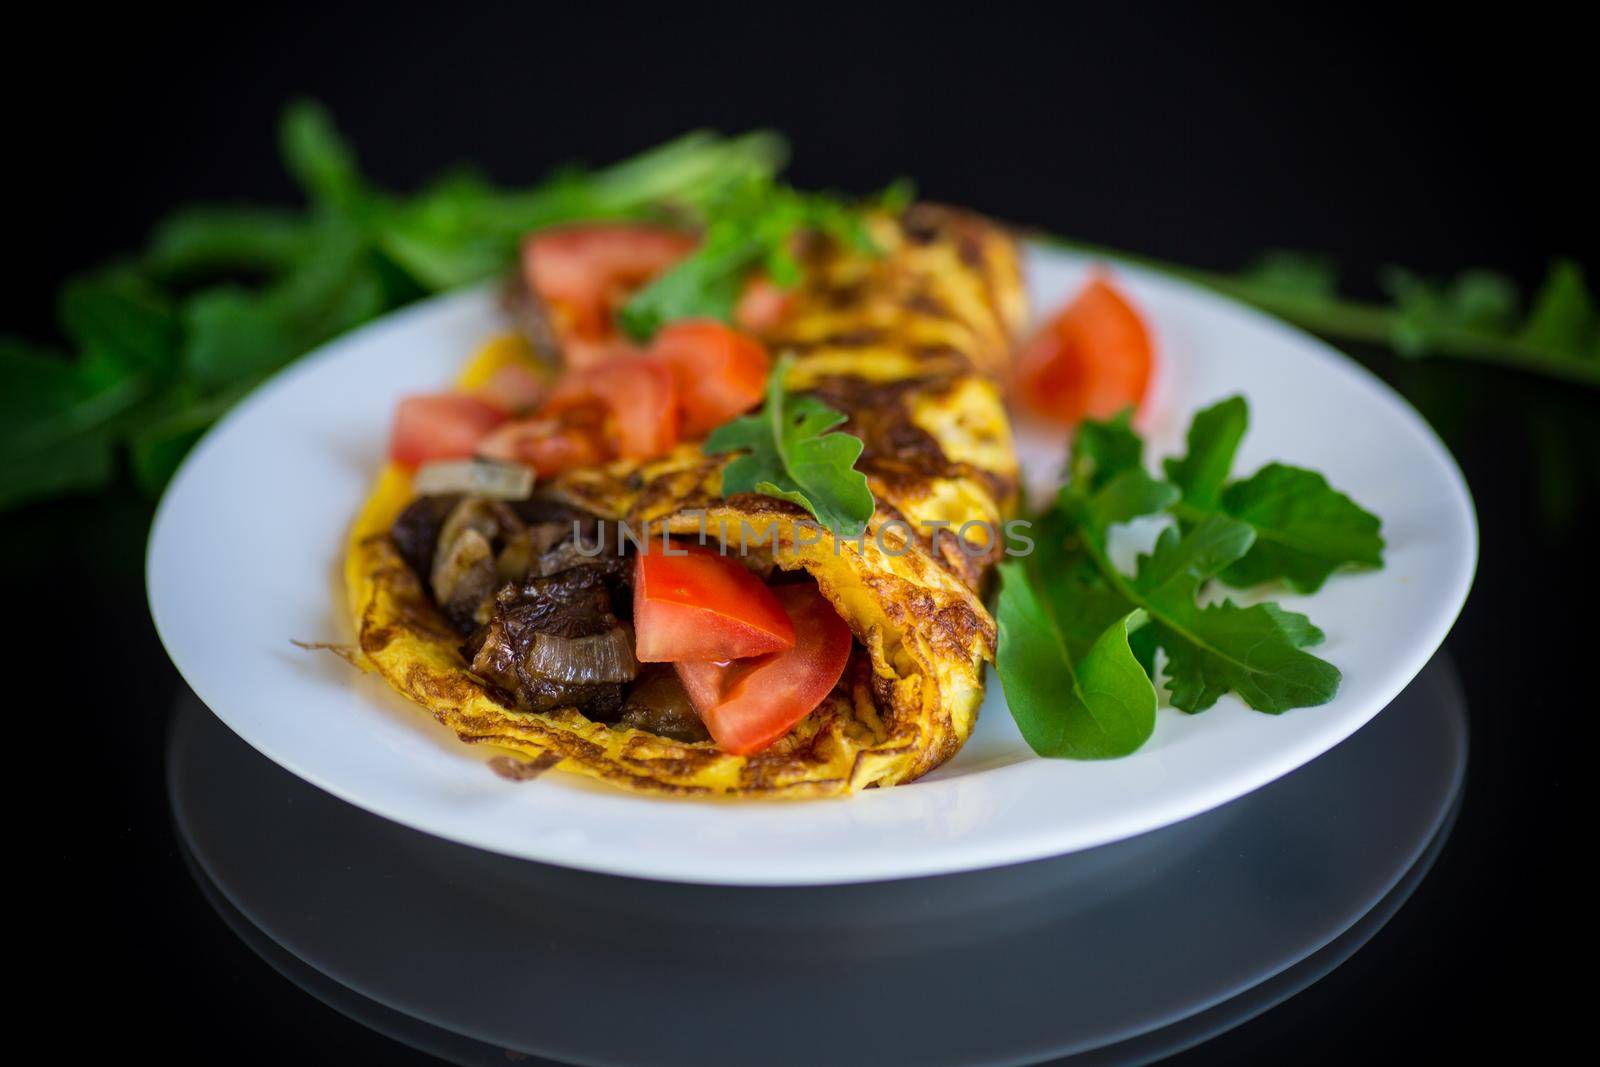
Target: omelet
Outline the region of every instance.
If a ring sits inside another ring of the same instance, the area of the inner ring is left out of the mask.
[[[515,754],[521,767],[579,772],[640,793],[707,797],[806,797],[834,795],[913,781],[950,758],[970,735],[983,694],[982,665],[994,655],[996,627],[981,598],[987,573],[1003,549],[1002,525],[1017,505],[1018,472],[1002,390],[1015,338],[1027,313],[1017,250],[1005,231],[968,213],[919,204],[896,216],[876,215],[868,223],[877,255],[816,238],[802,250],[803,278],[784,323],[763,339],[774,356],[792,355],[785,383],[791,393],[812,393],[849,416],[842,429],[863,439],[862,470],[877,506],[862,538],[836,538],[791,503],[756,495],[721,496],[721,475],[729,457],[705,455],[693,442],[652,461],[622,461],[562,474],[540,490],[597,517],[687,537],[740,539],[761,564],[808,572],[853,632],[857,649],[834,692],[771,747],[750,755],[729,755],[710,741],[677,740],[641,729],[591,720],[574,707],[530,712],[469,668],[453,629],[390,537],[389,529],[413,497],[410,475],[401,467],[386,468],[351,530],[346,563],[347,592],[361,661],[467,742],[487,744]],[[483,360],[505,360],[506,342],[495,342],[465,376],[483,375]]]

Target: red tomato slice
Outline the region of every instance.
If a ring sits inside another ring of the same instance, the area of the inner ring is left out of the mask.
[[[531,467],[542,476],[551,476],[566,470],[599,464],[611,458],[605,445],[599,424],[586,425],[577,420],[533,418],[503,424],[478,443],[476,454],[488,458],[519,463]]]
[[[741,328],[759,335],[775,328],[786,318],[794,303],[793,292],[781,288],[763,275],[755,275],[747,282],[734,313],[734,320]]]
[[[480,439],[504,420],[503,412],[481,399],[463,394],[446,393],[405,397],[398,405],[392,428],[389,454],[393,461],[410,467],[438,460],[470,458]]]
[[[771,364],[764,347],[752,338],[717,321],[706,319],[676,321],[659,331],[650,352],[665,363],[674,375],[683,422],[683,434],[692,438],[702,436],[736,416],[760,404]]]
[[[666,555],[658,537],[637,557],[634,575],[634,619],[637,658],[642,662],[665,662],[679,660],[733,660],[790,648],[795,642],[795,628],[773,591],[738,560],[700,546],[674,544],[684,555]]]
[[[619,455],[625,458],[649,458],[663,455],[676,445],[678,436],[678,403],[673,375],[661,361],[646,357],[621,357],[581,370],[569,372],[555,389],[541,414],[558,416],[574,411],[602,409],[611,416],[611,430]]]
[[[1087,418],[1107,418],[1143,400],[1152,372],[1154,357],[1150,335],[1138,313],[1104,276],[1097,276],[1019,353],[1016,396],[1025,407],[1044,418],[1070,425]]]
[[[601,224],[553,229],[534,234],[525,241],[521,252],[526,283],[548,303],[558,304],[565,327],[578,336],[594,340],[612,333],[611,315],[631,291],[688,253],[698,242],[694,236],[664,227],[647,225]]]
[[[531,368],[513,364],[507,364],[496,369],[481,386],[474,390],[474,394],[496,408],[509,414],[515,414],[531,410],[539,405],[549,391],[548,380]]]
[[[819,704],[834,688],[846,667],[852,647],[852,635],[848,626],[814,584],[783,585],[772,590],[793,623],[796,643],[790,649],[731,663],[686,661],[673,664],[691,700],[718,746],[730,754],[745,755],[767,748]]]

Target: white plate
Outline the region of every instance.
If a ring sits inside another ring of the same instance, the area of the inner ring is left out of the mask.
[[[1253,712],[1230,696],[1198,717],[1163,706],[1153,738],[1131,758],[1095,763],[1040,760],[1021,741],[993,677],[976,732],[956,758],[918,783],[836,800],[805,802],[676,801],[631,795],[571,774],[548,774],[531,783],[507,783],[482,766],[490,753],[460,744],[421,710],[329,654],[297,649],[290,640],[349,641],[338,570],[346,530],[382,460],[390,417],[400,395],[442,387],[499,320],[486,290],[439,298],[389,317],[324,348],[258,390],[199,443],[174,480],[156,516],[147,559],[148,592],[157,628],[174,662],[202,701],[252,746],[293,773],[357,805],[420,830],[489,850],[572,867],[650,878],[724,884],[825,884],[951,872],[1022,861],[1091,847],[1179,821],[1251,791],[1328,750],[1373,717],[1415,676],[1440,644],[1467,596],[1476,561],[1476,522],[1463,478],[1442,445],[1414,411],[1378,380],[1329,347],[1266,316],[1158,275],[1117,269],[1156,331],[1162,368],[1145,428],[1156,456],[1175,451],[1192,410],[1235,392],[1247,394],[1253,418],[1236,471],[1275,459],[1315,468],[1383,519],[1388,565],[1378,572],[1337,576],[1313,597],[1284,597],[1285,605],[1308,612],[1328,636],[1317,652],[1343,670],[1343,686],[1333,703],[1274,716]],[[1091,264],[1081,258],[1037,247],[1028,253],[1034,307],[1052,309],[1076,290]],[[1047,482],[1059,463],[1049,447],[1033,441],[1022,451],[1031,482]]]

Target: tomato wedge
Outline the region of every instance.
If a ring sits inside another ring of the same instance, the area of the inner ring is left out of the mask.
[[[728,660],[750,657],[789,648],[795,643],[794,626],[773,591],[738,560],[701,546],[673,544],[685,554],[668,555],[656,538],[636,560],[634,579],[634,619],[637,658],[642,662],[665,662],[679,660]]]
[[[713,319],[679,320],[660,330],[649,351],[672,371],[676,386],[684,436],[700,437],[761,402],[771,362],[764,347],[754,339]]]
[[[551,476],[566,470],[599,464],[611,458],[602,436],[600,425],[575,419],[532,418],[505,423],[477,443],[476,454],[487,458],[519,463],[531,467],[541,476]]]
[[[437,460],[470,458],[479,440],[505,420],[505,413],[481,399],[458,392],[405,397],[399,404],[392,427],[389,453],[394,462],[409,466],[417,466]]]
[[[719,747],[730,754],[745,755],[765,749],[808,714],[830,693],[844,672],[852,647],[852,635],[848,626],[814,584],[784,585],[771,590],[789,616],[795,631],[794,647],[751,659],[725,663],[700,661],[678,662],[674,665],[695,708]]]
[[[1092,278],[1078,296],[1032,339],[1019,355],[1016,394],[1022,405],[1043,418],[1070,425],[1087,418],[1107,418],[1141,402],[1147,390],[1154,362],[1151,337],[1139,314],[1103,275]]]
[[[525,240],[522,250],[523,272],[528,285],[550,306],[561,330],[589,340],[603,338],[612,332],[612,314],[630,292],[690,252],[698,242],[694,236],[665,227],[627,224],[603,224],[560,228],[539,232]]]
[[[678,414],[677,391],[673,375],[664,363],[653,358],[623,356],[580,370],[570,371],[557,386],[540,414],[554,417],[581,410],[600,410],[609,414],[618,454],[625,458],[651,458],[665,454],[676,445],[678,437]]]

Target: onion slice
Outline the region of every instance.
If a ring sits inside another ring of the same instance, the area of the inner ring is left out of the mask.
[[[531,495],[535,480],[534,473],[530,468],[517,464],[472,459],[434,462],[423,466],[416,474],[413,485],[418,495],[458,493],[503,500],[523,500]]]
[[[562,684],[598,684],[628,682],[637,676],[639,665],[634,655],[632,637],[623,626],[616,626],[605,633],[581,638],[567,638],[538,632],[526,656],[525,665],[529,672]]]

